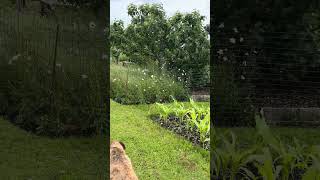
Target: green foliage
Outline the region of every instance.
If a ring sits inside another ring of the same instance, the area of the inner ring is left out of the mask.
[[[197,133],[202,144],[209,142],[210,142],[210,112],[209,108],[208,108],[201,106],[196,105],[192,99],[190,99],[190,106],[184,106],[183,103],[179,102],[175,99],[172,97],[174,101],[174,103],[167,105],[168,104],[163,104],[157,103],[155,107],[150,108],[149,113],[151,115],[159,116],[161,122],[165,123],[165,124],[169,123],[170,118],[171,119],[175,119],[174,121],[180,122],[178,126],[186,126],[186,127],[188,131]]]
[[[280,173],[282,169],[282,165],[281,167],[280,165],[275,167],[273,162],[273,158],[268,148],[263,148],[263,154],[259,155],[255,155],[255,160],[259,162],[259,164],[256,164],[259,173],[264,179],[268,180],[272,180],[279,179],[280,177]]]
[[[168,118],[170,114],[171,113],[172,113],[171,109],[167,106],[163,104],[157,103],[156,104],[158,108],[158,113],[160,118],[163,119],[167,122]]]
[[[219,148],[214,148],[213,151],[212,164],[215,174],[214,178],[215,177],[222,177],[227,178],[234,179],[240,175],[241,174],[245,177],[252,177],[253,172],[249,169],[246,166],[249,160],[249,156],[256,151],[255,147],[247,149],[248,150],[243,151],[239,150],[237,146],[236,145],[236,136],[231,132],[230,132],[226,135],[230,135],[231,139],[230,139],[226,136],[222,136],[220,139]]]
[[[120,54],[121,56],[121,51],[123,50],[126,43],[124,35],[124,25],[123,21],[115,21],[110,28],[110,37],[111,49],[110,49],[112,57],[114,57],[115,58],[117,63],[119,62]]]
[[[170,32],[167,37],[168,39],[168,54],[166,54],[167,62],[167,67],[172,71],[187,75],[181,77],[186,81],[189,76],[189,83],[191,87],[201,87],[206,85],[207,75],[205,69],[209,62],[209,44],[208,33],[202,25],[203,19],[204,21],[204,16],[201,16],[198,12],[194,11],[194,12],[188,14],[184,14],[178,13],[173,16],[168,20],[170,28]]]
[[[63,135],[79,134],[86,135],[94,134],[107,130],[104,126],[105,121],[102,116],[104,107],[99,106],[104,96],[103,91],[105,87],[100,84],[104,76],[102,71],[98,72],[98,68],[86,74],[87,79],[84,79],[80,73],[70,75],[70,71],[75,72],[75,69],[70,69],[62,67],[61,69],[57,68],[55,80],[55,88],[52,87],[52,74],[49,73],[51,68],[42,61],[38,61],[35,66],[34,60],[27,60],[27,57],[21,56],[19,60],[13,64],[1,67],[6,68],[15,67],[15,71],[6,73],[7,86],[7,90],[2,89],[2,94],[5,94],[4,101],[11,105],[3,108],[2,113],[12,118],[12,122],[23,128],[42,135],[58,136]]]
[[[25,15],[20,17],[19,24],[15,20],[15,12],[10,11],[3,13],[6,17],[0,17],[0,24],[6,26],[0,30],[0,35],[11,38],[6,38],[1,41],[0,46],[1,57],[0,62],[0,93],[1,103],[0,108],[1,114],[6,116],[15,124],[27,130],[40,135],[58,136],[65,135],[91,135],[106,132],[106,104],[105,100],[107,91],[105,80],[106,76],[105,72],[106,64],[97,58],[97,53],[89,53],[84,56],[77,53],[81,50],[92,52],[93,47],[90,43],[95,40],[97,34],[93,35],[95,31],[88,32],[88,24],[81,24],[81,28],[77,34],[74,28],[75,24],[69,24],[65,22],[61,24],[60,37],[57,50],[57,63],[53,64],[53,40],[56,28],[55,24],[49,19],[41,19],[40,17]],[[83,49],[72,47],[72,52],[68,51],[70,47],[69,44],[78,33],[86,33],[88,37],[84,37],[77,45],[86,47]],[[55,74],[53,74],[53,68],[55,68]],[[86,29],[82,29],[85,25]],[[89,38],[87,42],[85,38]]]
[[[215,145],[213,151],[211,152],[213,157],[211,165],[213,176],[218,179],[220,178],[225,179],[262,179],[260,178],[271,180],[279,179],[283,180],[296,179],[317,179],[319,174],[319,146],[307,146],[299,142],[294,138],[293,144],[285,144],[277,137],[272,134],[264,119],[256,115],[256,124],[257,136],[254,136],[256,144],[245,149],[240,148],[236,143],[236,136],[231,132],[230,134],[231,140],[226,136],[220,136],[219,138],[215,138]]]
[[[125,35],[128,42],[125,51],[129,56],[132,61],[139,64],[144,64],[149,63],[148,60],[156,61],[160,67],[164,64],[163,58],[163,53],[165,52],[166,44],[165,40],[169,29],[164,10],[162,6],[157,4],[144,4],[140,6],[137,6],[131,3],[128,7],[128,14],[132,19],[131,24],[129,24],[125,31]]]
[[[312,85],[314,81],[313,77],[319,76],[317,70],[320,66],[318,49],[319,49],[319,1],[286,1],[282,0],[276,1],[271,0],[259,1],[250,0],[238,1],[233,1],[225,0],[216,3],[213,10],[214,14],[214,27],[214,31],[216,48],[214,51],[217,65],[226,64],[233,66],[234,70],[233,74],[226,74],[237,80],[235,84],[241,93],[241,98],[246,98],[259,99],[261,94],[271,96],[276,91],[286,92],[291,91],[290,87],[297,87],[294,89],[301,91],[301,96],[305,95],[307,89],[310,93],[319,88],[318,86]],[[287,82],[287,86],[268,88],[275,84],[283,84]],[[250,90],[253,85],[255,88],[254,96]],[[293,82],[302,82],[300,87]],[[302,51],[297,55],[296,50]],[[221,78],[222,75],[214,73]],[[241,79],[242,75],[246,79]],[[272,68],[268,67],[272,64]]]
[[[216,121],[217,125],[237,126],[239,125],[254,125],[251,105],[270,104],[260,99],[273,97],[277,93],[288,93],[294,96],[304,96],[309,93],[312,94],[315,90],[319,88],[314,78],[320,75],[318,70],[320,66],[319,57],[319,29],[320,22],[319,1],[302,1],[296,0],[290,1],[280,0],[276,1],[272,0],[259,1],[251,0],[236,1],[224,0],[215,3],[212,19],[214,19],[212,31],[214,40],[214,55],[215,59],[214,64],[214,93],[219,99],[215,104],[217,115],[221,121]],[[223,72],[226,66],[229,70]],[[291,87],[295,87],[294,92]],[[273,86],[277,84],[282,86]]]
[[[210,112],[208,112],[204,117],[203,119],[199,121],[195,121],[195,124],[199,131],[200,137],[200,141],[202,142],[206,142],[211,140],[209,139],[211,138],[207,137],[210,133]]]
[[[187,90],[182,83],[176,81],[167,73],[160,74],[156,71],[153,71],[151,67],[149,68],[142,68],[138,66],[131,65],[128,67],[124,67],[120,65],[111,64],[111,73],[110,80],[111,86],[110,97],[116,101],[123,104],[136,104],[147,103],[164,102],[168,102],[172,101],[170,96],[174,96],[179,100],[186,100],[188,96]]]
[[[306,172],[303,176],[302,180],[316,179],[320,179],[320,160],[319,156],[317,156],[311,155],[313,164],[312,165]]]
[[[122,21],[115,21],[111,26],[111,35],[110,33],[112,47],[111,50],[115,59],[118,59],[120,52],[124,53],[130,61],[140,65],[144,65],[152,63],[157,64],[159,70],[167,70],[176,76],[176,78],[194,88],[198,88],[207,85],[208,81],[209,49],[209,44],[208,33],[202,23],[205,18],[195,11],[191,13],[184,14],[178,13],[168,19],[161,4],[145,4],[138,6],[131,4],[128,7],[128,14],[131,18],[131,23],[125,28]]]

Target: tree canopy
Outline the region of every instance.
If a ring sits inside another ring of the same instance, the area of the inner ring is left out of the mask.
[[[219,58],[215,62],[222,61],[228,57],[231,63],[233,60],[237,65],[234,67],[238,67],[245,62],[255,66],[257,71],[253,76],[260,81],[265,81],[264,86],[260,88],[270,87],[270,83],[274,83],[275,78],[280,81],[277,83],[289,83],[287,81],[303,81],[307,82],[311,76],[308,72],[314,71],[316,67],[320,67],[319,56],[316,52],[319,42],[319,21],[316,15],[319,14],[319,1],[309,0],[305,1],[293,0],[275,0],[257,1],[253,0],[233,1],[226,0],[216,2],[213,10],[213,17],[214,26],[213,33],[216,46],[215,53],[227,47],[230,51]],[[239,77],[244,72],[240,70],[236,76]],[[297,71],[300,67],[302,71]],[[302,88],[307,84],[301,85]]]
[[[130,24],[125,28],[122,21],[116,21],[110,26],[111,34],[112,54],[116,59],[123,53],[133,62],[141,65],[156,64],[160,69],[164,69],[174,73],[180,79],[189,83],[193,87],[197,87],[204,86],[208,80],[205,69],[209,64],[209,50],[208,25],[204,26],[203,23],[205,17],[200,15],[197,11],[183,14],[178,12],[171,17],[167,17],[162,5],[160,4],[145,4],[138,6],[131,3],[128,7],[128,14],[131,18]]]

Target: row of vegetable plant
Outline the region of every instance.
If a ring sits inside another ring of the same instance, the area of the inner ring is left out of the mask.
[[[190,98],[189,103],[178,102],[177,100],[172,97],[174,103],[166,104],[157,103],[153,106],[151,106],[149,113],[153,119],[157,122],[162,126],[171,130],[178,134],[182,135],[194,143],[200,145],[204,148],[209,150],[210,144],[210,108],[196,103]]]
[[[230,131],[228,131],[224,134],[215,134],[212,136],[211,151],[211,171],[213,179],[260,179],[273,180],[277,179],[286,180],[292,179],[313,180],[320,180],[320,146],[316,145],[308,146],[300,142],[295,138],[293,138],[292,144],[286,144],[278,137],[273,134],[263,118],[259,116],[256,116],[256,135],[252,138],[256,138],[256,143],[250,147],[242,148],[239,145],[236,140],[236,136]]]

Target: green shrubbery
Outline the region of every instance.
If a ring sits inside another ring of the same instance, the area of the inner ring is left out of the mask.
[[[320,161],[320,146],[308,146],[297,141],[297,139],[293,139],[293,144],[286,144],[277,137],[272,134],[264,119],[257,116],[256,119],[256,128],[257,132],[255,136],[256,144],[244,149],[239,148],[239,145],[236,140],[236,136],[231,132],[222,135],[215,133],[211,133],[211,158],[211,167],[212,177],[215,179],[272,179],[282,179],[286,180],[293,179],[301,179],[305,180],[312,179],[319,179],[320,169],[319,163]]]
[[[106,81],[106,75],[107,63],[101,59],[104,47],[100,47],[96,40],[99,34],[104,31],[96,27],[99,33],[93,29],[88,30],[88,25],[81,22],[81,29],[73,29],[78,24],[71,24],[64,22],[60,24],[60,30],[57,47],[57,53],[56,64],[53,64],[56,30],[56,23],[52,22],[48,19],[25,14],[18,19],[13,11],[8,10],[8,13],[1,12],[6,16],[0,18],[0,26],[6,28],[0,28],[0,36],[4,37],[0,43],[0,114],[6,116],[15,124],[27,130],[42,135],[56,136],[67,135],[91,135],[107,131],[106,111],[107,95],[108,89]],[[79,34],[86,34],[86,36],[79,40]],[[52,68],[55,67],[55,75]]]
[[[137,66],[131,65],[128,67],[124,67],[120,65],[112,64],[111,67],[111,77],[110,75],[111,92],[110,94],[111,98],[120,103],[127,104],[153,103],[158,102],[168,102],[172,101],[171,95],[177,99],[182,101],[188,99],[188,93],[187,89],[180,81],[175,81],[173,77],[166,73],[160,73],[157,71],[152,70],[152,68],[142,68]]]
[[[0,82],[6,82],[7,88],[1,88],[1,102],[0,106],[1,114],[6,115],[16,124],[23,128],[39,134],[55,136],[77,134],[88,135],[102,132],[106,130],[106,106],[105,108],[107,87],[101,82],[106,78],[102,69],[100,70],[96,67],[92,66],[86,74],[82,74],[79,69],[71,68],[58,63],[56,69],[56,74],[53,78],[52,67],[43,62],[21,55],[16,61],[6,65],[2,60],[0,72],[1,72]],[[6,71],[11,68],[11,71]]]

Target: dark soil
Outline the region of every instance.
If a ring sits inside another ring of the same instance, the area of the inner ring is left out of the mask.
[[[180,119],[176,117],[172,117],[172,116],[168,118],[168,121],[163,121],[165,120],[158,118],[160,117],[152,116],[151,119],[155,121],[155,122],[159,124],[163,127],[170,130],[175,133],[180,135],[187,139],[194,144],[200,146],[205,149],[208,150],[209,150],[210,146],[210,142],[202,143],[200,141],[200,136],[198,132],[194,130],[195,131],[188,130],[185,122],[180,122]]]

